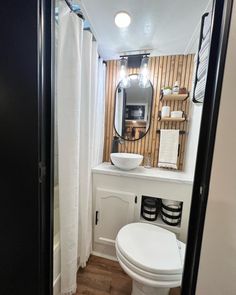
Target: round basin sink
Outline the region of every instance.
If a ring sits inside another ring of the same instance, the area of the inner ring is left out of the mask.
[[[138,154],[130,153],[111,153],[110,155],[112,161],[115,166],[123,170],[131,170],[137,168],[141,163],[143,159],[143,156]]]

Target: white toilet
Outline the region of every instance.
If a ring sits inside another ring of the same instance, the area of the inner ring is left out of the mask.
[[[123,227],[119,232],[116,239],[116,254],[119,262],[124,271],[133,279],[133,284],[132,295],[168,295],[170,289],[181,285],[183,266],[185,251],[185,244],[177,240],[175,234],[157,226],[145,223],[132,223]]]

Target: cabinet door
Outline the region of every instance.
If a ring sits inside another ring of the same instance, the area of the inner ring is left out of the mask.
[[[97,242],[110,245],[114,245],[117,234],[120,229],[125,225],[134,221],[134,212],[135,198],[135,194],[125,192],[109,190],[97,188],[96,191],[96,201],[95,224],[94,238],[95,242]]]

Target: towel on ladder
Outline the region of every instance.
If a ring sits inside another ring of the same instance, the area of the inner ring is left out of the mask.
[[[159,156],[158,167],[167,168],[177,169],[178,152],[179,140],[179,130],[167,129],[161,129],[160,132],[160,139]]]

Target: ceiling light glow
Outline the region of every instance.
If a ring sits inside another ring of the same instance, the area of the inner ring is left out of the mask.
[[[126,12],[120,12],[116,14],[115,19],[115,24],[120,28],[125,28],[129,26],[131,22],[131,18],[129,14]]]

